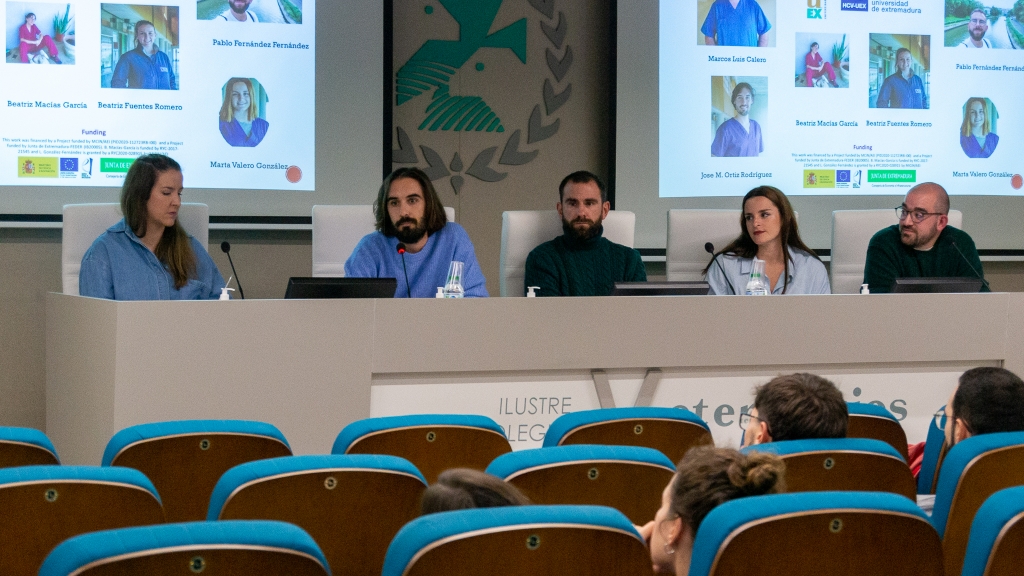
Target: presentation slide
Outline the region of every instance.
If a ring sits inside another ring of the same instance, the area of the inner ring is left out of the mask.
[[[901,195],[915,183],[939,181],[953,195],[1024,195],[1024,118],[1021,104],[1024,64],[1024,0],[697,0],[660,3],[659,76],[659,197],[664,198],[699,196],[737,196],[758,185],[774,185],[790,195]]]
[[[197,0],[143,4],[81,0],[74,2],[5,1],[6,61],[0,74],[0,186],[119,187],[132,161],[141,154],[163,153],[181,163],[188,188],[312,191],[315,184],[315,0]]]

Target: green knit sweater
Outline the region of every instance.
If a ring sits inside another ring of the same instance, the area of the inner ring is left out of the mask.
[[[540,286],[537,296],[610,296],[616,282],[629,282],[646,281],[646,272],[639,252],[631,248],[611,242],[600,236],[582,242],[568,236],[562,235],[535,248],[529,255],[526,262],[524,294],[526,286]]]
[[[975,278],[983,274],[982,265],[973,241],[967,233],[951,226],[944,227],[931,251],[920,251],[902,244],[898,225],[894,225],[877,232],[871,239],[868,247],[863,282],[869,284],[870,293],[887,293],[891,291],[894,282],[897,278],[914,277],[964,277]],[[990,291],[984,285],[981,291]]]

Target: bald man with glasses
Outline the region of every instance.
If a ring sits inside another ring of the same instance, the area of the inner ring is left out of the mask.
[[[984,279],[982,265],[973,241],[967,233],[948,225],[949,197],[943,187],[935,183],[929,182],[917,185],[910,190],[901,206],[895,208],[900,223],[877,232],[869,243],[864,274],[864,283],[868,284],[872,293],[890,293],[897,278],[929,277],[957,277],[982,278],[984,286],[981,291],[990,291]]]

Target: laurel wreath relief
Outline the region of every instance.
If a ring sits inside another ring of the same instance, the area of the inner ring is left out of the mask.
[[[558,13],[557,24],[554,24],[555,0],[528,0],[529,4],[549,21],[540,21],[540,28],[551,45],[546,50],[546,63],[551,76],[545,78],[542,86],[543,112],[539,103],[532,110],[527,126],[526,145],[532,145],[552,137],[559,131],[560,119],[550,117],[570,100],[573,85],[568,82],[560,92],[555,92],[556,88],[568,74],[573,62],[572,46],[566,45],[560,58],[556,53],[562,50],[567,31],[567,22],[563,12]],[[423,170],[432,181],[448,177],[455,193],[459,193],[465,181],[462,175],[465,165],[458,151],[447,165],[438,152],[426,145],[419,145],[420,150],[428,166]],[[493,146],[479,152],[464,173],[484,182],[497,182],[506,178],[509,172],[500,172],[491,167],[500,146]],[[521,151],[522,129],[517,129],[508,136],[497,162],[498,166],[517,166],[529,163],[538,156],[540,150]],[[417,164],[419,160],[415,147],[408,133],[401,127],[396,127],[398,148],[392,150],[392,162],[402,164]]]

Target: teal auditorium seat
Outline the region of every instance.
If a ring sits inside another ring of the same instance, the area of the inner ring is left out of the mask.
[[[48,553],[63,540],[83,533],[116,528],[163,523],[164,517],[160,498],[152,483],[141,472],[125,468],[45,465],[0,469],[0,572],[7,576],[34,576]]]
[[[536,504],[584,504],[608,506],[619,510],[633,522],[641,525],[652,519],[660,506],[662,492],[675,474],[675,465],[662,453],[650,448],[629,446],[573,445],[516,451],[496,458],[487,468],[486,472],[503,479],[520,490]]]
[[[891,412],[884,407],[869,403],[853,402],[847,402],[849,416],[847,438],[869,438],[883,441],[889,444],[902,456],[905,462],[908,458],[908,446],[906,434],[899,421]]]
[[[951,575],[959,574],[964,566],[964,561],[971,525],[977,512],[990,496],[1005,488],[1024,485],[1024,431],[986,434],[971,437],[959,442],[949,449],[939,471],[932,521],[942,540],[946,574]]]
[[[973,521],[963,567],[962,576],[1012,576],[1021,573],[1020,563],[1024,555],[1024,486],[1001,490],[989,497],[978,511]]]
[[[829,491],[869,491],[892,492],[916,501],[916,487],[911,471],[902,456],[889,444],[879,440],[860,438],[841,438],[782,441],[744,447],[741,452],[768,452],[780,456],[786,463],[786,486],[788,492]]]
[[[60,463],[55,447],[45,433],[32,428],[10,427],[0,427],[0,468],[36,465],[56,464]]]
[[[452,511],[427,515],[410,522],[397,534],[389,547],[382,572],[383,576],[485,576],[525,576],[567,574],[575,576],[651,575],[652,569],[647,546],[628,519],[616,510],[595,506],[520,506]]]
[[[644,407],[625,407],[580,411],[559,416],[549,427],[542,446],[549,447],[576,444],[641,446],[659,450],[673,462],[678,462],[689,449],[698,445],[712,444],[713,440],[708,425],[692,412],[684,408]]]
[[[336,574],[379,576],[388,544],[403,525],[419,516],[419,506],[426,482],[418,470],[406,459],[383,455],[309,455],[277,458],[247,463],[232,468],[223,475],[213,491],[207,515],[207,521],[255,519],[285,521],[301,527],[315,539]]]
[[[918,494],[934,494],[937,480],[937,473],[948,447],[945,442],[945,431],[937,426],[933,417],[929,424],[924,453],[917,483]],[[945,405],[939,409],[945,411]]]
[[[893,494],[873,492],[813,492],[809,493],[754,496],[728,501],[714,508],[703,520],[695,536],[689,576],[719,576],[751,573],[793,576],[861,576],[871,574],[884,574],[888,576],[942,576],[941,545],[938,536],[925,515],[913,502]]]
[[[470,468],[483,471],[494,458],[512,451],[501,425],[486,416],[447,414],[422,414],[416,415],[370,418],[351,423],[340,432],[332,448],[332,454],[386,454],[404,458],[413,463],[429,483],[433,483],[441,472],[453,468]]]
[[[150,478],[163,498],[167,522],[196,521],[204,520],[213,488],[223,473],[236,465],[255,460],[291,455],[291,449],[283,434],[273,425],[260,422],[233,420],[188,420],[143,424],[123,429],[112,437],[105,449],[102,462],[104,466],[122,466],[140,470]]]
[[[103,531],[74,537],[57,546],[46,559],[39,572],[39,576],[121,576],[127,574],[153,576],[175,576],[188,574],[292,576],[326,576],[331,574],[326,560],[314,540],[300,528],[286,523],[266,521],[238,521],[234,522],[199,522]]]

